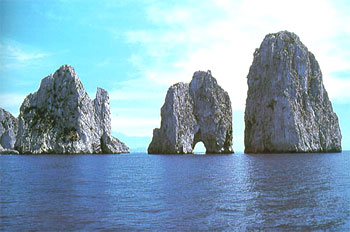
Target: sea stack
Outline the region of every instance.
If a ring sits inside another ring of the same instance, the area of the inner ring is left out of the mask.
[[[67,154],[115,153],[125,153],[129,152],[129,148],[117,139],[111,136],[111,124],[108,92],[100,88],[97,89],[96,98],[91,101],[73,67],[66,65],[62,65],[55,73],[48,76],[43,79],[37,92],[28,95],[22,104],[20,109],[18,133],[15,148],[21,153],[27,153],[40,154],[44,153]]]
[[[267,35],[259,48],[255,50],[253,63],[250,68],[248,76],[248,92],[245,113],[245,153],[274,153],[297,152],[341,152],[341,133],[337,116],[334,112],[322,79],[322,74],[318,63],[314,56],[300,40],[298,36],[288,31],[284,31]]]
[[[18,120],[12,114],[1,108],[0,109],[0,154],[18,154],[18,151],[14,150],[14,144],[15,144],[18,127]]]
[[[210,71],[206,72],[200,71],[194,73],[191,83],[179,83],[175,84],[168,89],[164,104],[161,109],[161,127],[154,129],[152,140],[148,148],[148,153],[155,154],[192,154],[195,146],[197,142],[202,141],[206,149],[206,153],[233,153],[232,144],[232,112],[230,99],[228,93],[221,88],[217,83],[216,79],[212,76]]]

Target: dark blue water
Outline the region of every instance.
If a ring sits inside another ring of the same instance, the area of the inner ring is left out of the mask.
[[[121,155],[21,155],[0,155],[0,172],[1,176],[0,197],[0,230],[11,231],[37,230],[41,231],[104,230],[155,230],[159,231],[180,230],[279,230],[293,231],[298,230],[350,230],[350,151],[336,154],[298,154],[248,155],[244,154],[203,156],[189,155],[178,156],[137,154]]]

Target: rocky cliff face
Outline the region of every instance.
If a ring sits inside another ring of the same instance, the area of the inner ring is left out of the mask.
[[[40,88],[33,94],[29,94],[25,99],[20,109],[18,134],[15,146],[20,153],[60,153],[64,154],[87,153],[120,153],[129,152],[129,148],[119,141],[111,136],[111,123],[109,105],[109,98],[108,94],[105,90],[98,88],[95,100],[91,100],[74,70],[72,66],[64,65],[59,68],[55,73],[44,78],[41,82]]]
[[[15,144],[18,127],[18,120],[12,114],[1,108],[0,109],[0,153],[13,154],[17,154],[18,152],[14,150],[14,144]]]
[[[206,148],[206,153],[232,153],[232,114],[231,103],[228,94],[218,85],[216,79],[211,75],[210,71],[206,72],[199,71],[194,73],[193,79],[190,84],[182,83],[178,83],[170,87],[167,93],[164,105],[161,110],[161,127],[154,129],[152,140],[148,148],[148,153],[159,154],[186,154],[193,153],[193,149],[197,142],[202,141]]]
[[[336,152],[341,151],[341,133],[337,116],[333,111],[331,103],[323,84],[322,75],[319,65],[314,56],[304,45],[294,33],[284,31],[278,33],[266,35],[259,49],[255,50],[253,63],[250,68],[248,76],[248,94],[246,102],[245,119],[245,152],[250,153],[275,152]]]

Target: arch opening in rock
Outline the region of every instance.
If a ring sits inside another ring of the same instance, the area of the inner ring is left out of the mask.
[[[194,143],[193,149],[193,153],[196,154],[205,154],[206,152],[206,148],[203,142],[201,141],[197,142],[195,145]]]

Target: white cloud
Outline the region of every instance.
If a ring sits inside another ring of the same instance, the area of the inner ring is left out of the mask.
[[[24,100],[26,96],[27,95],[13,93],[9,93],[7,94],[0,94],[0,107],[1,107],[13,114],[15,116],[17,116],[19,112],[19,108]]]
[[[111,58],[108,57],[102,60],[96,64],[97,67],[102,68],[107,67],[112,65],[113,63]]]
[[[147,15],[150,20],[156,23],[168,24],[181,23],[186,23],[191,19],[196,8],[184,8],[176,6],[175,5],[172,9],[171,15],[170,13],[169,15],[167,11],[158,10],[162,7],[158,5],[153,5],[147,8]]]
[[[137,43],[144,48],[145,57],[160,60],[146,68],[151,71],[145,73],[149,79],[162,84],[171,83],[190,79],[194,71],[210,69],[220,84],[229,92],[234,109],[244,109],[247,88],[246,79],[253,56],[253,52],[260,44],[266,34],[283,30],[289,30],[298,34],[303,42],[315,55],[321,66],[325,80],[334,78],[329,74],[335,71],[349,68],[350,60],[344,60],[342,44],[338,44],[334,38],[340,35],[349,36],[349,17],[339,11],[330,1],[322,0],[314,0],[308,1],[298,0],[291,2],[275,0],[260,1],[256,0],[245,0],[240,2],[223,0],[219,1],[206,1],[200,5],[180,5],[169,7],[163,4],[152,5],[147,10],[148,19],[156,25],[153,30],[131,31],[127,33],[128,42]],[[329,94],[333,97],[340,98],[340,94]],[[329,52],[335,50],[339,52],[335,54]],[[169,59],[169,54],[173,56],[173,60]],[[165,72],[167,66],[171,70]]]
[[[136,100],[146,100],[157,99],[162,98],[163,93],[159,89],[158,85],[156,83],[152,83],[152,80],[151,80],[147,78],[135,78],[137,79],[132,79],[118,83],[117,89],[113,90],[109,93],[111,101],[124,100],[129,100],[127,101]]]
[[[20,94],[11,93],[7,94],[0,94],[0,102],[2,107],[11,107],[21,105],[23,101],[26,96],[27,95]]]
[[[0,60],[1,64],[2,64],[0,69],[21,68],[25,67],[26,66],[37,64],[42,61],[43,58],[50,56],[50,54],[48,53],[41,52],[18,43],[18,42],[7,40],[5,40],[5,44],[0,44]]]
[[[21,50],[21,49],[10,46],[7,46],[7,51],[4,51],[4,53],[8,53],[7,55],[9,59],[13,59],[19,62],[27,61],[28,60],[39,59],[44,57],[48,55],[44,53],[28,53]]]
[[[329,97],[337,102],[337,103],[348,104],[350,103],[350,80],[342,78],[332,77],[333,78],[328,78],[324,80],[324,84],[329,95]]]
[[[128,136],[149,136],[151,137],[153,132],[153,128],[159,127],[160,122],[160,118],[145,118],[142,114],[134,115],[120,115],[112,114],[111,118],[112,122],[112,131],[115,132],[120,132],[125,133],[125,131]]]
[[[163,103],[165,96],[165,90],[171,85],[180,81],[189,82],[194,72],[198,70],[211,70],[213,75],[224,89],[228,91],[231,99],[233,110],[244,111],[247,89],[246,77],[253,59],[254,50],[259,47],[266,34],[286,30],[295,32],[319,61],[324,77],[325,85],[331,98],[340,102],[348,103],[349,95],[350,79],[340,79],[331,74],[337,71],[350,69],[349,39],[350,35],[350,18],[347,13],[349,9],[334,5],[334,2],[325,0],[300,0],[290,1],[268,0],[264,1],[254,0],[233,1],[225,0],[207,0],[200,3],[194,2],[186,2],[185,4],[167,5],[163,2],[153,2],[146,10],[147,19],[153,26],[139,30],[132,30],[125,33],[126,41],[141,48],[130,57],[129,62],[134,66],[138,76],[137,81],[143,84],[136,86],[130,83],[112,93],[112,99],[154,99],[158,98],[159,106]],[[149,135],[154,127],[159,126],[160,119],[158,112],[156,121],[137,119],[140,133]],[[238,144],[243,142],[242,131],[236,135]],[[125,129],[124,133],[128,134],[128,127],[120,127]],[[128,118],[121,121],[127,125]],[[344,39],[340,43],[338,37]]]
[[[110,95],[112,119],[112,132],[119,132],[129,136],[152,136],[153,128],[158,127],[160,122],[160,110],[161,105],[164,100],[167,88],[156,83],[154,83],[149,78],[145,77],[145,78],[139,77],[125,81],[120,82],[115,90],[110,91]]]

